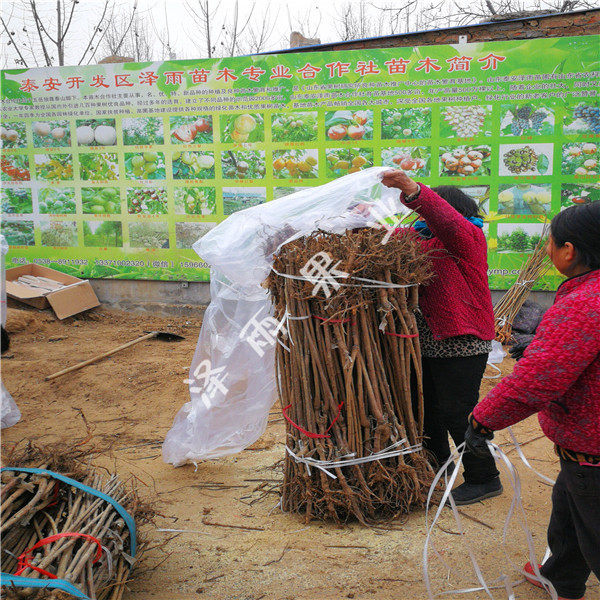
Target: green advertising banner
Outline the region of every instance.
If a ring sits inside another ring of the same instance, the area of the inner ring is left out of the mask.
[[[599,200],[600,111],[597,93],[600,70],[600,36],[583,36],[455,45],[265,55],[207,60],[190,60],[1,71],[2,121],[2,231],[10,245],[7,267],[34,262],[81,277],[200,281],[210,278],[207,266],[190,245],[233,212],[376,165],[400,167],[425,185],[458,185],[473,196],[487,215],[485,228],[489,243],[490,287],[507,289],[541,235],[544,221],[567,206]],[[554,288],[560,279],[551,272],[538,285]]]

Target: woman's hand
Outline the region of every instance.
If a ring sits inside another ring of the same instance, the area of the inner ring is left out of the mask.
[[[387,187],[400,189],[407,197],[417,192],[419,188],[417,183],[409,177],[401,170],[390,170],[383,173],[382,180],[383,185]]]
[[[486,428],[476,421],[471,413],[468,418],[468,427],[465,433],[465,451],[470,452],[480,457],[486,456],[489,452],[487,441],[494,439],[494,432]]]

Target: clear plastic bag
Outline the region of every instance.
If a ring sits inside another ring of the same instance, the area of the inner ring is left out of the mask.
[[[285,197],[235,213],[194,244],[193,248],[211,267],[211,302],[206,312],[189,375],[190,399],[178,413],[163,445],[163,460],[176,466],[205,459],[215,458],[239,452],[256,441],[265,431],[269,411],[276,398],[274,337],[272,343],[250,344],[245,334],[250,323],[274,325],[269,319],[273,314],[270,300],[266,291],[261,285],[271,270],[274,252],[285,243],[319,230],[342,234],[348,229],[370,226],[382,226],[384,219],[408,213],[408,209],[399,201],[399,190],[381,185],[381,175],[387,168],[375,167],[336,180],[325,185],[300,191]],[[393,219],[384,226],[391,230],[398,220]]]
[[[274,347],[265,348],[265,354],[261,357],[239,336],[245,325],[254,317],[260,320],[270,315],[270,304],[266,290],[258,286],[252,291],[240,291],[213,269],[211,273],[211,302],[206,311],[189,375],[191,398],[178,413],[163,445],[163,459],[176,466],[189,462],[219,457],[239,452],[261,436],[266,427],[269,410],[276,398],[274,374]],[[217,382],[214,395],[212,389],[195,391],[211,371],[218,380],[225,375],[221,384],[228,392],[220,393]]]
[[[21,419],[21,414],[15,402],[10,394],[6,389],[2,381],[1,386],[0,428],[4,429],[17,423]],[[8,251],[9,247],[4,236],[0,235],[0,251],[1,261],[0,268],[1,272],[0,307],[0,322],[3,328],[6,322],[6,291],[5,268],[5,255]]]
[[[495,365],[503,362],[504,358],[507,354],[504,350],[502,345],[499,341],[493,340],[492,343],[492,349],[488,356],[487,363],[488,366],[492,367],[494,374],[492,375],[484,375],[483,378],[486,379],[497,379],[501,377],[501,372],[500,368]]]
[[[13,426],[15,424],[21,419],[21,414],[14,400],[10,394],[6,389],[3,383],[0,384],[1,389],[0,424],[0,428],[2,429]]]
[[[504,350],[502,344],[496,340],[492,340],[492,351],[489,353],[487,361],[490,364],[498,364],[502,363],[504,358],[508,354]]]
[[[370,225],[380,216],[389,216],[409,211],[399,200],[399,190],[381,185],[381,174],[390,169],[379,167],[374,167],[364,171],[340,178],[330,183],[314,188],[308,188],[274,201],[234,213],[193,245],[194,250],[208,263],[235,284],[245,287],[260,285],[268,275],[272,265],[273,254],[279,246],[320,229],[328,232],[341,233],[348,229]],[[359,204],[369,205],[372,213],[355,211]]]

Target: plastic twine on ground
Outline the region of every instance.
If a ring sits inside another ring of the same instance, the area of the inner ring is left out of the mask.
[[[426,525],[427,535],[423,551],[423,576],[429,599],[433,600],[437,595],[464,594],[485,591],[489,598],[494,599],[491,589],[505,589],[508,600],[514,600],[515,596],[513,588],[523,581],[512,582],[509,576],[505,573],[490,583],[487,582],[472,550],[472,545],[467,542],[467,551],[480,586],[448,591],[434,594],[429,573],[429,546],[441,557],[433,545],[432,534],[443,509],[448,502],[461,535],[466,541],[466,535],[462,525],[462,521],[451,494],[452,487],[458,474],[465,450],[465,443],[459,446],[437,473],[431,486],[426,505]],[[533,577],[528,573],[528,578],[534,578],[543,585],[553,600],[559,599],[557,593],[551,582],[541,575],[536,558],[533,537],[528,526],[521,496],[522,489],[520,478],[516,469],[502,449],[489,440],[488,445],[493,457],[504,464],[513,490],[513,498],[503,527],[502,544],[503,553],[512,567],[525,576],[525,572],[510,559],[507,548],[508,528],[514,516],[518,515],[520,524],[525,534],[530,562],[534,573]],[[445,490],[430,526],[429,515],[431,500],[436,488],[443,476],[445,480]],[[533,469],[524,455],[512,430],[508,428],[519,457],[527,467],[546,482],[554,483],[554,481]],[[456,462],[449,479],[447,475],[448,468]]]
[[[526,537],[530,562],[535,575],[535,579],[541,583],[551,596],[552,600],[558,600],[558,595],[554,587],[549,580],[542,576],[539,570],[532,533],[527,524],[525,512],[522,502],[522,490],[520,478],[516,469],[507,456],[498,446],[490,441],[488,441],[488,446],[492,455],[496,461],[501,460],[505,465],[513,491],[513,496],[507,517],[506,518],[503,530],[502,545],[505,556],[509,563],[522,574],[525,575],[525,571],[511,560],[508,553],[506,545],[508,530],[511,521],[514,514],[518,509],[519,520]],[[526,459],[522,462],[537,475],[542,477],[545,481],[553,481],[548,478],[540,474],[531,467]],[[510,432],[517,451],[525,458],[515,437],[511,430]]]

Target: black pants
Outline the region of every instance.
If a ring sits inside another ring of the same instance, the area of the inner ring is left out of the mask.
[[[561,469],[552,493],[553,507],[548,532],[548,542],[552,555],[541,568],[542,575],[551,581],[560,596],[567,598],[581,598],[585,592],[587,579],[592,571],[600,579],[600,467],[582,466],[575,462],[561,460]]]
[[[478,401],[480,384],[486,367],[488,353],[474,356],[451,358],[422,358],[424,397],[424,433],[426,437],[424,444],[438,466],[442,466],[451,455],[448,437],[449,432],[456,446],[464,442],[464,434],[468,425],[467,419]],[[495,462],[490,453],[484,457],[477,457],[470,453],[465,453],[463,458],[465,482],[474,484],[489,482],[499,475]]]

